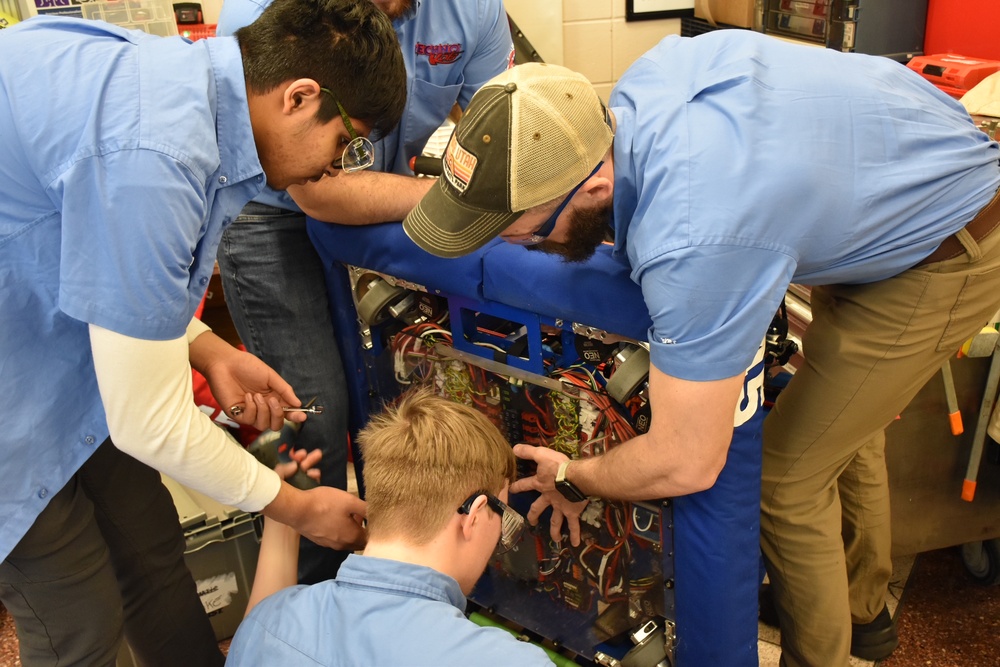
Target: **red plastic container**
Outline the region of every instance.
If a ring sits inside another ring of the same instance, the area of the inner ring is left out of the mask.
[[[1000,61],[966,57],[954,54],[915,56],[906,66],[915,71],[953,97],[960,98],[973,87],[992,74],[1000,70]]]

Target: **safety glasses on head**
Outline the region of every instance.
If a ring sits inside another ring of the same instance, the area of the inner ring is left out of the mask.
[[[496,548],[496,554],[502,554],[508,551],[516,545],[525,529],[525,520],[521,515],[493,495],[485,491],[477,491],[467,498],[462,505],[457,509],[460,514],[469,514],[472,505],[479,496],[486,496],[488,507],[501,517],[501,535]]]
[[[351,137],[351,141],[346,146],[341,157],[336,159],[331,165],[336,169],[341,169],[348,173],[363,170],[373,166],[375,158],[375,150],[371,141],[367,138],[357,134],[346,111],[334,95],[331,90],[321,87],[321,91],[329,95],[336,104],[342,118],[344,125]]]

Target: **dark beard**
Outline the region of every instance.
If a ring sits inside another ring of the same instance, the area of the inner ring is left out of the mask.
[[[404,14],[408,11],[412,4],[412,0],[404,0],[396,10],[390,12],[386,12],[386,14],[390,20],[394,20],[398,18]]]
[[[565,262],[583,262],[590,258],[596,250],[608,237],[612,213],[612,203],[607,204],[588,209],[578,209],[573,212],[569,225],[568,239],[564,244],[548,240],[534,246],[528,246],[529,250],[538,251],[561,256]]]

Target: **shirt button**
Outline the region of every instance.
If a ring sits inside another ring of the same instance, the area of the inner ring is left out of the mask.
[[[208,283],[208,279],[207,277],[203,277],[199,279],[199,284],[203,286],[207,284]]]
[[[259,175],[255,178],[258,183],[263,181],[263,175]]]
[[[95,443],[95,439],[93,435],[89,435],[85,437],[85,443],[89,445],[91,445]]]
[[[47,489],[43,488],[41,488],[38,492],[38,497],[42,499],[43,499],[47,497],[48,493]]]
[[[228,182],[228,178],[225,176],[220,176],[218,180],[220,184],[224,185]]]

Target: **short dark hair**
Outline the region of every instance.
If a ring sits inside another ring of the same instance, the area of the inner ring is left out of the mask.
[[[351,117],[363,120],[378,137],[390,132],[400,121],[406,97],[406,72],[398,40],[389,18],[370,0],[274,0],[255,22],[236,31],[242,54],[246,83],[254,94],[266,94],[286,81],[308,77],[329,89]],[[317,118],[324,123],[340,114],[331,96],[325,94]]]

